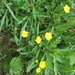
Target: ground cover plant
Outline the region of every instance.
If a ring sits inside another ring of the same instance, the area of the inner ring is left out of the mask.
[[[73,0],[0,0],[0,75],[75,75],[75,1]]]

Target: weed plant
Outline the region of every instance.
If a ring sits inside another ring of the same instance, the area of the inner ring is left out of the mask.
[[[75,75],[75,0],[0,0],[0,37],[1,47],[4,47],[5,50],[5,51],[0,52],[0,61],[4,59],[3,63],[0,63],[1,64],[0,69],[3,68],[5,69],[6,73],[5,75]],[[6,45],[2,43],[6,41],[2,41],[3,37],[2,37],[3,35],[5,40],[8,39],[8,40],[6,44],[10,41],[13,43],[10,48],[6,48]],[[15,46],[15,47],[13,46],[14,44]]]

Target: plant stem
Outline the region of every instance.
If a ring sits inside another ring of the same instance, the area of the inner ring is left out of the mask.
[[[54,66],[54,71],[55,75],[57,75],[57,71],[56,64],[55,54],[53,58]]]

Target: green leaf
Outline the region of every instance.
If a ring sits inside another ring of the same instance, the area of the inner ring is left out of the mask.
[[[19,40],[18,37],[14,35],[15,41],[18,47],[19,44]]]
[[[17,23],[20,24],[27,19],[26,15],[23,19],[22,17],[22,20]]]
[[[14,38],[10,38],[10,41],[15,43],[15,39]]]
[[[37,37],[39,34],[39,24],[38,22],[37,29]]]
[[[5,74],[8,75],[10,75],[10,73]]]
[[[59,37],[61,36],[57,37],[57,39],[55,39],[52,43],[51,45],[50,43],[50,48],[56,48],[58,43],[60,43],[61,39],[60,41],[61,37]]]
[[[1,21],[0,30],[1,31],[4,23],[5,21],[6,13],[5,13]]]
[[[49,72],[50,74],[50,70],[46,68],[45,71],[45,75],[50,75]]]
[[[29,72],[36,66],[34,60],[31,60],[29,63],[29,64],[26,71],[28,73]]]
[[[15,57],[11,60],[10,65],[10,73],[20,73],[22,70],[22,66],[23,68],[21,60],[19,57]]]
[[[71,65],[75,64],[75,53],[74,53],[70,55],[70,65]]]
[[[10,41],[16,43],[17,46],[19,46],[19,39],[15,34],[13,39],[12,37],[10,40]]]
[[[55,54],[53,59],[54,65],[54,71],[55,75],[57,75],[57,71],[58,71],[56,62],[56,58]]]
[[[16,21],[19,21],[16,17],[13,12],[7,4],[5,2],[5,4],[9,10],[9,11],[13,17]]]
[[[4,63],[4,68],[8,70],[10,69],[10,65],[9,65],[12,58],[13,57],[9,55],[6,59]]]
[[[57,32],[61,33],[60,34],[67,30],[68,28],[74,26],[75,22],[70,22],[66,23],[63,23],[59,25],[58,25],[55,27]]]
[[[33,16],[36,21],[36,11],[34,7],[33,8]]]

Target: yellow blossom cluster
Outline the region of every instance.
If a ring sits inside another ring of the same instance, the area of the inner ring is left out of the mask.
[[[46,61],[42,61],[39,63],[39,67],[36,69],[36,73],[40,73],[42,69],[46,68],[46,65],[47,67]]]
[[[52,38],[52,33],[48,32],[46,32],[45,35],[46,40],[50,41]],[[37,44],[40,44],[42,40],[43,39],[39,36],[37,36],[36,40],[35,40]]]
[[[46,40],[50,41],[52,38],[52,33],[48,32],[46,32],[45,35]],[[35,40],[36,43],[39,44],[42,42],[42,38],[39,36],[37,36]],[[24,38],[28,37],[28,31],[24,30],[22,32],[22,37]]]

